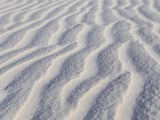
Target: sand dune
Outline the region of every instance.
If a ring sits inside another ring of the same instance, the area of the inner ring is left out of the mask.
[[[0,90],[0,120],[159,120],[160,118],[160,65],[160,1],[158,0],[67,0],[1,0],[0,3]]]

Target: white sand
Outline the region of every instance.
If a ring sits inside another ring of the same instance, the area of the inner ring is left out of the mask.
[[[159,120],[160,118],[160,27],[160,0],[0,0],[0,120]]]

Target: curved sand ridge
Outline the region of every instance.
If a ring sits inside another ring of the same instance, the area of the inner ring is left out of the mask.
[[[160,21],[160,0],[71,0],[0,0],[0,92],[0,120],[158,120],[160,117],[160,42],[160,29],[159,25]]]

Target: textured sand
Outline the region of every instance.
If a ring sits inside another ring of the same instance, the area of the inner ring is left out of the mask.
[[[160,120],[160,29],[160,0],[0,0],[0,120]]]

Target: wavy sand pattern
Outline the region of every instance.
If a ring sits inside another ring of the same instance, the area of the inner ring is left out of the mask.
[[[0,120],[159,120],[160,118],[160,25],[160,0],[1,0],[0,3]]]

